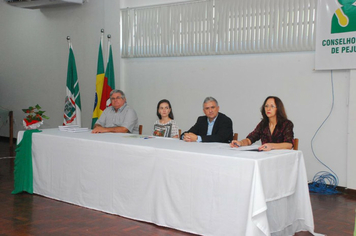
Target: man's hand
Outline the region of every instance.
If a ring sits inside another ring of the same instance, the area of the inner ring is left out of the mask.
[[[115,133],[127,133],[130,131],[127,128],[123,127],[102,127],[101,125],[97,124],[93,127],[92,133],[110,133],[108,132]]]
[[[196,142],[198,138],[197,135],[196,135],[193,133],[185,133],[184,136],[183,140],[187,142]]]
[[[92,133],[103,133],[107,132],[106,128],[105,128],[101,126],[95,126],[93,130],[92,129]]]

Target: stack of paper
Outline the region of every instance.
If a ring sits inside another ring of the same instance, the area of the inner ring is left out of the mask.
[[[72,128],[74,129],[69,129],[68,132],[86,132],[90,130],[87,128]]]
[[[79,125],[70,125],[68,126],[58,126],[58,127],[60,131],[73,132],[85,132],[90,130],[87,128],[80,128]]]

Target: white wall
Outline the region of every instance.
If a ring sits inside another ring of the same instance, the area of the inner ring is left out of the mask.
[[[46,112],[50,119],[44,122],[43,128],[55,127],[63,123],[63,115],[68,59],[68,44],[66,38],[69,34],[72,41],[76,62],[82,105],[82,124],[89,126],[94,103],[95,86],[98,51],[101,29],[105,28],[105,35],[112,34],[113,49],[119,51],[119,45],[120,31],[119,27],[120,17],[119,13],[120,9],[118,1],[104,0],[89,0],[82,5],[76,6],[30,10],[9,6],[4,1],[0,1],[0,18],[3,23],[0,26],[0,79],[1,83],[0,92],[0,106],[14,111],[15,123],[15,131],[23,129],[22,122],[24,115],[21,109],[38,103]],[[119,72],[120,65],[119,54],[114,54],[115,66]],[[8,135],[8,128],[0,129],[0,135]]]
[[[161,4],[166,4],[178,2],[182,2],[197,1],[195,0],[120,0],[120,7],[123,8],[131,7],[150,6]]]
[[[138,113],[140,122],[144,127],[144,133],[148,134],[156,117],[155,112],[157,102],[163,98],[169,99],[172,103],[176,120],[183,131],[188,129],[202,113],[202,101],[207,96],[213,96],[218,99],[221,111],[231,117],[234,123],[234,131],[239,133],[239,137],[244,138],[260,120],[259,108],[267,95],[278,95],[285,104],[289,118],[295,123],[295,136],[300,139],[300,149],[304,152],[309,180],[317,172],[325,169],[314,157],[311,151],[310,144],[313,135],[330,111],[332,93],[331,95],[330,71],[314,71],[314,52],[194,57],[164,58],[120,59],[119,48],[119,7],[127,7],[174,2],[174,0],[120,0],[90,0],[81,6],[41,10],[28,10],[11,7],[0,1],[0,47],[0,106],[13,110],[15,115],[15,131],[22,130],[21,120],[25,117],[21,109],[38,103],[46,110],[46,114],[51,117],[42,128],[56,127],[62,123],[68,55],[66,36],[71,35],[77,64],[82,102],[82,123],[84,127],[90,127],[94,97],[97,54],[101,27],[105,29],[105,34],[111,33],[113,43],[116,81],[116,85],[127,93],[128,102]],[[349,113],[348,106],[349,96],[356,98],[349,89],[350,81],[350,71],[334,71],[335,106],[332,114],[315,139],[314,149],[319,158],[339,175],[341,186],[347,186],[348,182],[347,175],[355,168],[347,168],[348,156],[347,150]],[[0,136],[8,136],[8,129],[4,128],[0,130]]]

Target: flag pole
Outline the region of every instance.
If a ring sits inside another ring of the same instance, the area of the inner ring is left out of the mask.
[[[73,48],[71,43],[70,36],[67,36],[67,40],[69,49],[68,66],[67,71],[66,92],[66,96],[64,110],[64,118],[63,125],[70,125],[75,124],[81,127],[81,104],[78,78]]]
[[[104,29],[103,28],[99,31],[101,32],[100,39],[98,57],[97,66],[95,95],[94,106],[92,120],[92,126],[90,127],[94,128],[96,122],[100,117],[103,111],[100,108],[102,96],[103,87],[105,78],[105,65],[104,61],[105,59],[104,54],[105,50],[103,50],[104,33]]]
[[[101,100],[100,107],[101,110],[105,110],[109,105],[110,107],[110,93],[114,88],[115,90],[115,84],[114,69],[112,52],[111,41],[110,43],[111,35],[109,34],[107,35],[108,41],[108,60],[106,69],[105,74]]]
[[[107,51],[107,63],[109,60],[110,49],[111,43],[111,36],[109,33],[107,36],[108,40]]]
[[[101,35],[100,40],[102,47],[104,46],[103,42],[104,44],[104,28],[102,28],[101,31]],[[104,61],[104,65],[107,63],[107,62]],[[103,58],[105,58],[105,55],[103,55]],[[105,66],[104,66],[104,70],[105,70]]]
[[[102,45],[103,43],[104,33],[104,29],[102,27],[101,32],[101,40],[100,38]]]
[[[71,47],[71,43],[70,36],[67,36],[67,39],[66,37],[68,44],[69,49]]]

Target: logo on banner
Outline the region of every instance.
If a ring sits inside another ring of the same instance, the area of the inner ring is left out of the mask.
[[[342,33],[356,31],[356,1],[354,0],[338,0],[338,1],[341,5],[341,7],[336,10],[334,14],[332,19],[331,32],[332,34],[337,33]]]
[[[356,0],[318,0],[316,36],[315,68],[323,70],[326,69],[355,69],[356,67],[355,60],[356,62]]]
[[[72,99],[67,96],[66,95],[65,102],[65,106],[64,111],[65,115],[64,117],[66,121],[66,123],[72,123],[76,116],[75,111],[76,110],[75,103]]]

